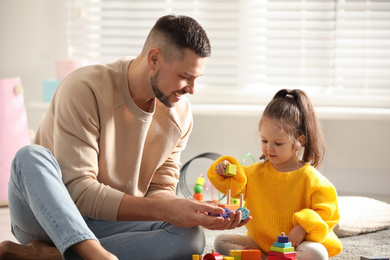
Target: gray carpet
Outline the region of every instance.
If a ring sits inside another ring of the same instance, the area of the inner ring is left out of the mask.
[[[343,252],[340,254],[331,258],[333,260],[360,260],[360,256],[375,256],[390,257],[390,228],[385,230],[379,231],[356,236],[346,237],[340,239],[343,245]],[[206,240],[206,244],[205,253],[209,253],[213,249],[213,245],[214,239],[220,234],[225,233],[246,234],[246,227],[242,227],[234,230],[222,231],[213,231],[205,229]]]

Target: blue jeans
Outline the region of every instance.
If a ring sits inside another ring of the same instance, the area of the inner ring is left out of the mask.
[[[71,246],[84,240],[91,239],[99,240],[104,248],[121,259],[191,259],[192,254],[202,254],[205,246],[205,237],[201,227],[188,228],[180,228],[165,222],[155,221],[130,221],[116,222],[97,220],[81,216],[62,181],[60,168],[50,151],[43,147],[36,145],[28,145],[18,151],[12,163],[9,187],[9,204],[11,219],[11,228],[14,235],[21,244],[27,244],[35,240],[39,240],[56,246],[66,259],[80,259],[72,250],[68,250]]]

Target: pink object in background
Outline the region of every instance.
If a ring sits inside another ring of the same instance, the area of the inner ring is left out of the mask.
[[[0,206],[8,205],[8,185],[12,160],[19,149],[24,146],[30,144],[29,132],[28,129],[27,118],[24,101],[23,89],[20,78],[8,78],[6,79],[0,79]]]
[[[61,81],[63,79],[69,74],[73,71],[81,67],[88,65],[88,61],[85,59],[68,59],[66,60],[57,60],[56,63],[56,74],[57,80]]]

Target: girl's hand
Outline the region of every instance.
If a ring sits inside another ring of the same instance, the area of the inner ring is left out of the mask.
[[[294,227],[293,227],[288,236],[289,237],[289,241],[291,242],[293,247],[298,247],[304,239],[307,233],[306,232],[299,224]]]
[[[217,174],[221,174],[225,172],[227,164],[231,163],[230,162],[226,160],[224,160],[217,165],[216,166],[215,171]]]

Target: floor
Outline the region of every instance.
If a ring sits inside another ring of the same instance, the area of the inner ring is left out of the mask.
[[[17,241],[12,234],[10,230],[10,220],[9,211],[8,207],[0,207],[0,242],[6,240],[17,242]]]
[[[9,211],[8,207],[0,207],[0,242],[6,240],[17,242],[17,241],[13,236],[10,230],[10,220]],[[390,204],[390,195],[366,195],[365,196],[380,200]],[[351,195],[349,194],[339,194],[343,196],[346,195]],[[364,196],[364,195],[360,195],[360,196]]]

